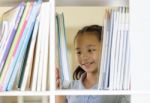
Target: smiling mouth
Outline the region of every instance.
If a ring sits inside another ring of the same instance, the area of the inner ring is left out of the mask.
[[[91,65],[95,62],[90,62],[82,64],[82,65],[86,67],[90,67],[90,65]]]

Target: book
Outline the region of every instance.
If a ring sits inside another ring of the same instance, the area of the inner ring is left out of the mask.
[[[130,80],[131,76],[130,63],[130,40],[129,36],[130,38],[129,33],[129,13],[127,12],[129,12],[128,8],[126,8],[125,15],[126,16],[125,23],[125,30],[124,28],[126,36],[125,47],[126,51],[125,52],[125,62],[124,67],[125,71],[124,69],[124,73],[123,82],[124,80],[123,86],[126,91],[129,87],[130,89]]]
[[[114,10],[114,24],[113,22],[114,26],[113,24],[114,28],[113,32],[112,36],[113,34],[112,39],[112,44],[111,55],[110,70],[110,85],[109,89],[112,90],[114,89],[114,86],[115,82],[114,84],[116,70],[115,65],[116,67],[115,63],[116,57],[116,47],[117,35],[118,21],[118,16],[117,11]]]
[[[58,25],[57,23],[58,28],[57,26],[58,30],[58,47],[59,55],[60,69],[61,77],[62,85],[65,87],[69,83],[71,79],[69,63],[67,48],[66,39],[66,35],[64,21],[64,17],[63,13],[59,15],[57,13],[56,18]]]
[[[44,20],[45,29],[43,30],[43,34],[45,34],[45,39],[43,40],[45,40],[44,44],[43,48],[44,46],[44,56],[43,60],[44,58],[43,62],[43,66],[42,69],[43,67],[42,71],[43,69],[42,76],[42,85],[41,89],[42,91],[46,91],[46,87],[48,74],[48,55],[49,57],[48,53],[49,49],[48,51],[49,47],[48,49],[49,44],[49,40],[50,34],[49,29],[50,25],[49,27],[50,24],[46,22],[50,22],[49,4],[48,3],[44,3],[42,4],[44,8],[43,7],[44,10],[43,17],[45,17]]]
[[[121,89],[125,89],[123,87],[123,79],[122,79],[124,75],[124,66],[123,68],[124,61],[125,51],[126,51],[124,47],[125,47],[125,43],[124,43],[126,39],[126,36],[124,32],[125,25],[124,27],[125,21],[124,22],[125,16],[125,14],[124,16],[125,12],[125,8],[121,8],[121,13],[120,28],[120,45],[119,49],[120,47],[119,58],[118,64],[119,72],[118,70],[119,73],[117,79],[117,88],[121,90]]]
[[[35,56],[34,60],[35,58],[33,66],[33,70],[32,74],[33,72],[32,76],[32,80],[30,81],[32,81],[31,88],[32,91],[36,91],[37,89],[37,85],[38,75],[40,60],[40,54],[41,50],[40,52],[41,48],[42,44],[41,46],[42,39],[42,35],[43,34],[39,33],[41,30],[42,29],[41,24],[39,24],[39,28],[38,32],[37,42],[35,50],[36,52],[35,51]],[[41,13],[40,11],[39,15],[39,19],[40,19],[42,14]]]
[[[106,28],[108,24],[107,23],[107,19],[106,19],[108,14],[106,10],[106,12],[104,20],[103,36],[101,37],[103,37],[102,42],[102,55],[100,60],[102,60],[98,63],[100,64],[99,67],[99,80],[98,89],[103,89],[104,85],[104,79],[105,69],[104,69],[106,65],[106,55],[107,41],[107,28]]]
[[[45,91],[46,89],[47,76],[48,62],[48,45],[49,29],[49,24],[46,22],[49,22],[49,18],[50,18],[48,11],[47,11],[49,7],[47,3],[43,3],[41,9],[41,13],[40,24],[39,31],[39,35],[42,35],[41,45],[40,52],[41,50],[40,55],[40,62],[39,60],[40,64],[39,62],[38,74],[37,87],[37,91],[42,91],[40,90]],[[45,29],[41,29],[43,28],[44,25],[45,27]]]

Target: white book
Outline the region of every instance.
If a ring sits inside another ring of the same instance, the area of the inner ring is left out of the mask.
[[[108,14],[107,10],[105,16],[104,21],[104,25],[103,32],[104,30],[103,34],[102,45],[102,52],[101,61],[98,63],[100,63],[99,74],[99,80],[98,89],[103,89],[104,79],[104,73],[102,72],[105,72],[105,68],[106,58],[106,42],[107,36],[106,38],[107,32],[107,28],[106,30],[107,26],[107,12]]]
[[[112,35],[113,31],[113,23],[114,17],[112,11],[112,9],[109,10],[109,14],[108,21],[109,21],[108,28],[109,28],[108,35],[108,46],[107,55],[106,68],[107,71],[106,72],[105,84],[105,88],[108,89],[109,89],[110,83],[110,64],[111,60],[110,62],[111,58],[111,53],[112,41],[112,37],[113,33]]]
[[[109,11],[107,11],[106,20],[106,33],[104,34],[105,36],[106,37],[104,43],[105,41],[105,48],[104,57],[105,55],[104,59],[104,63],[103,72],[102,77],[103,75],[103,81],[102,79],[103,83],[103,89],[107,89],[105,87],[107,84],[107,79],[106,81],[108,69],[107,66],[108,59],[107,61],[108,53],[108,44],[109,40],[108,42],[109,38],[108,35],[109,37],[109,22],[110,24],[109,15]]]
[[[117,25],[116,23],[117,28],[116,41],[115,49],[116,47],[115,55],[115,61],[114,66],[115,64],[114,68],[115,66],[114,79],[114,90],[117,90],[117,85],[118,81],[117,83],[118,79],[118,76],[120,67],[119,69],[118,67],[119,57],[120,47],[119,49],[120,45],[120,22],[121,16],[120,12],[121,14],[121,10],[122,9],[118,8],[117,13]]]
[[[42,77],[42,91],[46,91],[47,78],[48,74],[47,76],[48,72],[47,74],[48,68],[48,45],[49,41],[48,43],[49,39],[49,33],[50,35],[49,30],[49,26],[50,18],[49,3],[43,3],[43,11],[44,9],[43,13],[44,11],[43,15],[45,18],[44,19],[44,23],[45,29],[43,30],[43,34],[45,34],[45,35],[44,39],[45,37],[44,41],[45,39],[44,46],[44,54],[43,67],[43,71],[42,74],[43,72]]]
[[[50,7],[49,5],[50,9],[49,7],[50,13],[49,11],[50,15],[50,24],[49,22],[50,26],[50,30],[49,28],[50,32],[49,41],[49,65],[48,69],[49,67],[48,72],[49,73],[48,76],[47,82],[48,80],[47,85],[49,91],[51,86],[51,89],[54,89],[55,87],[55,85],[51,83],[54,83],[55,81],[55,73],[52,72],[56,72],[52,69],[49,68],[55,68],[55,53],[56,49],[54,49],[55,47],[53,43],[55,43],[55,35],[57,35],[53,32],[55,32],[55,23],[56,25],[55,20],[56,20],[55,13],[55,2],[56,1],[52,0],[48,3],[50,3]],[[54,60],[51,60],[52,59]],[[51,77],[53,78],[50,78]]]
[[[114,55],[112,54],[114,54],[114,50],[113,46],[114,42],[113,40],[114,36],[114,29],[115,29],[114,25],[116,17],[116,14],[114,10],[112,9],[111,13],[112,15],[112,24],[113,22],[112,28],[113,26],[112,35],[112,42],[111,49],[110,53],[111,51],[110,64],[110,75],[109,79],[110,77],[109,82],[109,89],[112,90],[113,88],[113,73],[114,75],[113,71],[114,73],[113,65],[114,67],[113,63],[112,63],[114,59]]]
[[[124,79],[124,85],[123,86],[125,90],[128,90],[130,87],[130,79],[131,75],[130,64],[130,44],[129,31],[129,14],[127,9],[126,16],[126,26],[125,24],[126,28],[125,26],[126,34],[126,39],[127,37],[126,42],[126,51],[125,64],[125,71],[124,76],[125,74],[123,81]]]
[[[42,3],[41,9],[40,13],[41,12],[40,22],[39,29],[39,35],[42,35],[41,40],[40,55],[39,65],[38,74],[37,87],[37,91],[41,91],[42,87],[42,82],[43,70],[46,68],[43,68],[44,60],[44,55],[45,47],[46,43],[45,45],[46,41],[45,43],[46,39],[45,28],[47,28],[45,24],[45,8],[46,4],[44,3]],[[43,28],[44,26],[44,30]]]
[[[116,30],[116,38],[115,51],[115,55],[114,68],[114,86],[113,84],[114,88],[112,89],[116,90],[117,88],[117,79],[119,68],[118,67],[119,55],[120,47],[119,49],[120,41],[120,30],[119,32],[120,26],[119,24],[120,20],[120,16],[121,18],[120,13],[120,8],[117,8],[117,17]]]
[[[118,28],[117,23],[118,18],[117,15],[117,11],[116,10],[112,10],[114,11],[112,12],[114,17],[113,24],[113,29],[114,27],[113,32],[112,37],[113,35],[112,39],[112,43],[111,56],[110,69],[110,85],[109,89],[112,90],[114,89],[114,84],[115,70],[115,64],[116,54],[115,56],[116,51],[116,47],[117,33],[117,26]]]
[[[126,55],[127,51],[126,53],[127,49],[126,46],[127,48],[127,34],[126,30],[127,32],[126,23],[127,23],[126,20],[127,22],[126,17],[126,7],[124,7],[123,10],[123,20],[124,18],[123,23],[123,33],[122,31],[123,35],[123,46],[122,59],[121,67],[123,70],[122,69],[121,74],[120,81],[121,87],[124,91],[125,87],[124,89],[124,83],[125,81],[124,80],[125,74],[126,68],[125,70],[126,60]]]
[[[108,34],[107,39],[108,37],[107,43],[108,41],[107,45],[107,49],[106,64],[106,73],[105,76],[106,74],[105,79],[105,83],[104,88],[108,89],[110,84],[110,64],[111,60],[110,62],[111,58],[111,54],[112,40],[113,25],[113,18],[114,20],[112,11],[110,8],[108,18],[108,23],[109,21],[107,28],[108,28],[108,32],[107,36]]]
[[[117,64],[116,69],[117,67],[116,80],[115,78],[116,82],[115,81],[116,85],[115,83],[115,89],[118,90],[119,88],[119,83],[120,85],[119,81],[120,77],[120,73],[121,69],[122,69],[120,65],[121,65],[122,55],[122,44],[123,40],[122,29],[121,31],[122,27],[122,9],[120,6],[118,11],[119,15],[118,28],[118,32],[117,45],[117,50],[116,55],[117,59],[116,60],[116,66]]]
[[[40,60],[40,54],[41,50],[40,52],[41,48],[42,44],[41,46],[42,39],[42,35],[43,34],[39,33],[40,32],[42,28],[41,29],[41,24],[39,24],[39,28],[37,41],[36,47],[35,50],[36,48],[35,52],[36,50],[35,59],[33,70],[34,68],[33,72],[32,85],[31,89],[32,91],[36,91],[37,89],[37,85],[38,75]],[[41,19],[41,10],[39,14],[40,16],[40,21]]]
[[[27,84],[28,78],[30,78],[30,74],[32,67],[34,52],[34,50],[37,37],[39,24],[39,15],[36,20],[34,29],[32,37],[29,51],[27,61],[25,68],[25,70],[22,82],[21,87],[21,91],[25,91]]]
[[[120,53],[122,53],[120,55],[121,59],[119,64],[119,68],[121,68],[120,73],[120,75],[118,79],[120,80],[118,80],[119,84],[118,86],[120,87],[118,87],[120,90],[125,88],[123,88],[123,81],[124,83],[123,79],[124,73],[125,67],[124,69],[125,59],[125,52],[126,54],[125,50],[126,52],[125,48],[126,44],[125,46],[126,36],[126,35],[124,31],[125,31],[125,7],[123,7],[122,15],[121,28],[121,40],[120,45],[121,49]]]

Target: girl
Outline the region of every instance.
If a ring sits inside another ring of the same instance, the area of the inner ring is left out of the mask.
[[[71,82],[67,88],[70,89],[84,90],[87,89],[97,89],[98,74],[99,68],[99,62],[101,55],[102,34],[102,27],[97,25],[90,25],[92,26],[87,26],[80,30],[78,32],[74,40],[75,48],[76,53],[79,65],[76,69],[73,74],[74,81]],[[56,103],[117,103],[113,101],[116,100],[116,96],[112,98],[112,96],[108,97],[111,99],[107,99],[101,96],[56,96]],[[57,68],[56,77],[56,88],[60,88],[61,87],[60,76],[58,69]]]
[[[76,69],[73,74],[74,81],[72,81],[68,87],[64,87],[70,89],[95,89],[97,88],[97,84],[98,72],[99,62],[101,47],[101,41],[102,27],[97,25],[90,25],[92,26],[87,26],[82,29],[78,31],[77,35],[75,37],[74,41],[76,54],[78,61],[79,65]],[[60,88],[61,87],[59,70],[57,68],[56,77],[56,88]]]

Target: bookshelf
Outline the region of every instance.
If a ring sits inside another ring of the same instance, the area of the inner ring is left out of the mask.
[[[54,27],[54,23],[52,22],[47,22],[50,20],[55,21],[52,19],[54,18],[49,16],[50,12],[52,17],[54,12],[55,11],[51,11],[51,8],[54,8],[54,3],[52,0],[51,2],[48,0],[43,0],[42,4],[43,6],[44,7],[40,7],[44,9],[40,10],[41,13],[42,11],[43,10],[44,13],[39,15],[46,15],[44,16],[48,18],[45,18],[45,20],[48,20],[46,21],[45,22],[43,18],[43,21],[41,20],[39,21],[44,22],[47,24],[44,24],[45,26],[45,31],[44,30],[44,29],[41,29],[40,32],[41,32],[46,32],[44,34],[48,36],[47,39],[46,48],[44,47],[46,52],[45,53],[48,56],[43,55],[43,59],[43,61],[41,58],[41,60],[43,63],[41,63],[41,66],[45,63],[48,63],[44,66],[47,66],[42,68],[46,68],[45,74],[46,73],[45,77],[43,77],[44,75],[41,77],[41,82],[38,83],[41,84],[43,79],[45,85],[44,86],[42,91],[41,85],[39,88],[41,88],[37,91],[41,92],[45,92],[50,90],[50,64],[52,64],[49,58],[51,57],[49,56],[53,54],[50,54],[50,48],[53,46],[49,46],[53,44],[51,43],[50,42],[49,37],[50,39],[50,34],[52,35],[53,30],[51,31],[48,30],[51,29]],[[1,22],[5,19],[1,17],[3,16],[2,15],[9,10],[17,6],[20,2],[16,0],[3,0],[1,1],[0,2],[0,22],[3,23]],[[26,91],[31,91],[31,89],[27,89],[29,88],[25,86],[26,89],[24,90],[18,89],[14,86],[13,87],[13,88],[10,93],[11,94],[13,94],[13,91],[19,91],[24,94],[26,94]],[[20,77],[18,77],[19,75],[19,70],[17,73],[17,77],[15,77],[16,79],[15,78],[15,83],[12,85],[15,85],[19,82],[16,81],[19,80]],[[0,93],[1,95],[2,93],[2,96],[4,91]],[[18,92],[15,94],[19,94],[19,92]],[[29,16],[29,18],[33,18],[31,17]],[[27,25],[30,23],[25,24]],[[35,51],[37,50],[32,49]],[[17,45],[22,45],[20,44],[19,44]],[[35,65],[33,64],[32,64],[30,65]],[[31,73],[31,72],[32,71],[28,72]],[[29,82],[29,81],[30,80],[26,81]],[[30,20],[31,22],[31,19],[29,19]],[[35,19],[34,19],[33,20],[37,20]],[[35,43],[34,46],[35,48]],[[20,56],[21,58],[21,53]],[[46,59],[44,59],[45,58],[46,56]],[[45,8],[45,12],[44,10]],[[44,53],[44,51],[42,52]],[[33,91],[35,91],[34,89]],[[39,29],[38,30],[39,32]],[[19,52],[18,53],[19,55]],[[17,56],[17,53],[16,54]]]

